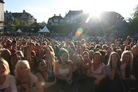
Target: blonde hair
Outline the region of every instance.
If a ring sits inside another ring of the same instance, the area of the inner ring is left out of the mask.
[[[130,58],[130,59],[128,63],[131,70],[132,70],[133,62],[133,55],[131,51],[127,50],[126,50],[122,53],[121,58],[121,62],[123,62],[123,60],[122,60],[124,55],[127,54],[129,54]]]
[[[21,65],[25,65],[27,68],[27,76],[30,77],[31,73],[29,62],[26,60],[19,60],[16,65],[15,68],[15,76],[17,80],[20,80],[20,75],[18,71],[18,70]]]
[[[3,64],[5,68],[6,71],[4,72],[6,76],[7,75],[10,73],[9,64],[8,63],[4,58],[0,57],[0,64]]]

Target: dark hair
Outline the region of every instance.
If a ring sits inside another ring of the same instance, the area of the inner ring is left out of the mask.
[[[105,54],[105,52],[103,50],[99,50],[99,51],[103,57]]]
[[[67,50],[63,48],[61,48],[59,52],[59,58],[60,60],[60,56],[65,53],[67,54],[67,61],[69,61],[69,54]]]
[[[121,63],[120,58],[117,52],[111,52],[108,63],[109,67],[110,65],[112,69],[112,55],[115,54],[116,54],[118,58],[117,67],[120,71],[122,69],[120,67]]]
[[[43,59],[39,59],[35,64],[35,68],[37,68],[38,67],[40,62],[42,61],[46,61]]]
[[[15,39],[14,41],[13,39],[12,43],[16,43]]]
[[[39,67],[39,63],[42,61],[46,61],[43,59],[39,59],[39,60],[35,62],[34,66],[36,67],[34,67],[34,71],[36,74],[39,70],[36,68]]]

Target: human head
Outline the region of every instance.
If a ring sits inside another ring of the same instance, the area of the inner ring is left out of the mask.
[[[131,46],[129,45],[127,46],[125,46],[124,50],[130,50],[131,52]]]
[[[63,48],[61,48],[59,52],[59,57],[61,61],[61,59],[64,60],[68,61],[69,59],[69,54],[67,50]]]
[[[30,76],[30,72],[31,74],[30,70],[30,66],[28,61],[26,60],[19,60],[16,65],[15,68],[15,76],[18,80],[22,75],[29,76]]]
[[[11,54],[10,50],[6,49],[2,49],[1,51],[0,49],[1,54],[1,58],[2,56],[6,61],[10,61],[9,60]]]
[[[89,53],[89,57],[91,61],[94,53],[94,50],[90,50]]]
[[[15,66],[19,59],[20,61],[21,59],[21,58],[18,54],[14,54],[12,55],[11,56],[9,61],[13,67],[14,66]]]
[[[119,57],[121,57],[122,51],[121,49],[116,49],[117,54],[118,52]]]
[[[118,56],[117,52],[112,52],[109,57],[108,66],[109,64],[112,68],[112,62],[117,61],[117,66],[120,70],[120,63],[121,65],[119,54]]]
[[[123,52],[121,56],[121,62],[128,63],[131,69],[132,69],[133,61],[133,55],[131,51],[126,50],[126,51]]]
[[[85,44],[85,40],[83,39],[81,39],[81,44]]]
[[[47,65],[44,59],[42,59],[38,60],[35,64],[36,72],[39,71],[41,72],[46,71],[46,67]]]
[[[103,50],[107,50],[108,47],[107,44],[103,44],[102,47]]]
[[[93,56],[92,62],[95,63],[100,63],[101,57],[101,53],[98,51],[94,53]]]
[[[89,58],[89,52],[88,51],[84,51],[82,54],[83,59],[85,60]]]
[[[101,54],[101,62],[105,61],[105,54],[104,50],[99,50],[99,51]]]
[[[0,74],[4,73],[2,74],[7,75],[8,75],[10,71],[8,62],[4,59],[5,58],[0,57]]]

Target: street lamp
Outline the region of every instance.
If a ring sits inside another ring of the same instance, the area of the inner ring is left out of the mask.
[[[3,30],[4,18],[4,1],[2,0],[0,0],[0,30]]]

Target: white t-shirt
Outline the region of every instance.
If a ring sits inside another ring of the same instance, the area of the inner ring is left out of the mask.
[[[17,92],[16,84],[14,76],[10,75],[7,75],[6,78],[5,82],[1,85],[0,86],[0,90],[7,88],[11,87],[9,88],[11,88],[11,92]]]
[[[96,70],[93,70],[93,64],[91,67],[91,72],[92,74],[101,75],[102,74],[102,70],[105,66],[104,62],[103,64],[102,62]]]

